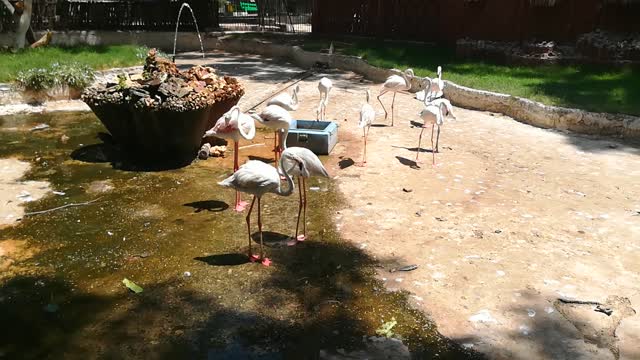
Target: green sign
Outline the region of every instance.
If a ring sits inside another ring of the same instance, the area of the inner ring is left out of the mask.
[[[244,2],[240,2],[240,6],[243,10],[247,12],[252,11],[256,12],[258,11],[257,4],[255,3]]]

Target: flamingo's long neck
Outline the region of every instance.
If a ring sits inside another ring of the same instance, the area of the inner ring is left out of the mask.
[[[411,84],[409,76],[405,73],[403,71],[402,75],[405,81],[406,86],[406,90],[409,90],[411,88]]]
[[[428,100],[430,92],[431,92],[432,82],[430,79],[426,79],[426,82],[428,82],[428,87],[425,88],[425,96],[423,102],[424,100],[424,105],[427,106],[428,104]]]
[[[283,187],[281,183],[280,185],[276,192],[279,195],[284,196],[288,196],[292,194],[294,190],[294,183],[291,176],[290,176],[284,168],[283,163],[283,157],[281,157],[279,163],[279,168],[280,172],[285,175],[287,185],[287,189],[283,191]]]
[[[287,128],[282,129],[283,133],[280,139],[280,146],[282,150],[282,151],[286,150],[286,142],[289,130],[288,126]]]

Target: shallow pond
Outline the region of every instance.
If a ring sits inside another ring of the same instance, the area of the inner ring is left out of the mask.
[[[50,181],[52,189],[65,195],[50,194],[41,200],[27,203],[27,212],[49,209],[71,203],[96,202],[23,218],[19,225],[0,230],[0,238],[26,242],[33,256],[15,263],[0,278],[0,319],[4,334],[0,338],[0,358],[40,359],[45,358],[205,358],[318,359],[320,350],[357,349],[363,346],[363,336],[375,336],[375,330],[395,317],[397,324],[392,331],[408,345],[416,358],[477,358],[439,335],[425,316],[409,307],[405,293],[387,292],[374,277],[375,260],[339,238],[331,220],[342,199],[329,179],[312,179],[309,185],[320,189],[309,193],[309,240],[294,247],[285,247],[286,238],[294,233],[298,202],[297,195],[286,198],[268,195],[263,198],[263,219],[268,256],[274,261],[271,267],[247,262],[246,253],[248,245],[244,215],[232,212],[234,193],[215,184],[230,173],[232,156],[195,162],[186,168],[162,171],[137,171],[125,165],[97,135],[105,129],[91,113],[0,117],[0,158],[14,157],[31,162],[33,167],[25,179]],[[242,162],[248,153],[258,158],[272,158],[268,148],[274,134],[260,131],[252,147],[241,150]],[[144,288],[141,294],[130,292],[121,282],[126,277]],[[49,125],[47,129],[31,132],[32,127],[43,123]]]

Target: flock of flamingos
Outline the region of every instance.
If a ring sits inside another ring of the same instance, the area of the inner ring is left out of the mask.
[[[299,193],[299,205],[295,236],[287,244],[292,246],[306,239],[306,179],[313,176],[329,177],[321,161],[311,150],[300,147],[286,147],[286,141],[290,125],[295,122],[289,112],[297,110],[299,86],[295,86],[291,94],[281,93],[269,100],[266,107],[258,114],[244,114],[237,105],[219,118],[214,127],[207,131],[204,136],[211,136],[234,141],[234,174],[217,184],[236,189],[235,211],[243,212],[248,203],[241,200],[240,192],[253,195],[246,219],[249,241],[249,258],[251,262],[259,262],[268,267],[271,263],[270,259],[264,256],[261,214],[261,199],[264,194],[271,193],[283,196],[290,196],[295,188],[293,177],[297,178]],[[435,154],[438,150],[440,128],[446,116],[450,115],[454,118],[451,103],[442,97],[445,84],[442,78],[442,69],[438,66],[437,77],[432,79],[425,77],[422,84],[425,90],[418,93],[417,98],[423,101],[425,108],[418,114],[423,123],[420,134],[416,159],[417,164],[423,131],[426,126],[431,125],[432,165],[435,166]],[[258,160],[249,160],[240,167],[238,163],[238,144],[241,139],[252,140],[256,132],[254,119],[274,131],[275,167]],[[394,122],[394,105],[396,93],[410,94],[411,79],[415,77],[413,69],[408,69],[399,75],[390,75],[381,88],[378,99],[384,110],[386,121],[388,113],[381,100],[382,95],[393,91],[393,99],[391,105],[391,127]],[[376,112],[370,104],[370,91],[366,90],[366,102],[362,107],[360,113],[359,127],[363,129],[364,145],[363,161],[357,165],[366,166],[366,146],[369,130],[376,116]],[[330,79],[323,77],[319,82],[320,101],[316,113],[316,120],[325,120],[330,91],[333,85]],[[257,199],[258,225],[260,237],[260,255],[253,255],[250,218]],[[438,128],[435,146],[433,141],[434,129]],[[302,224],[302,234],[299,233],[301,214],[303,219]],[[284,187],[281,180],[287,182]]]

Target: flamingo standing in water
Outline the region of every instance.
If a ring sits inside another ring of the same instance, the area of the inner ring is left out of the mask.
[[[253,118],[241,112],[239,106],[235,106],[218,119],[215,125],[205,133],[203,137],[213,136],[218,138],[234,140],[234,160],[233,171],[236,172],[239,167],[239,143],[240,139],[251,140],[255,137],[255,124]],[[242,212],[248,203],[241,201],[240,193],[236,191],[236,196],[235,211]]]
[[[319,159],[311,150],[300,147],[289,147],[282,153],[281,162],[283,167],[287,174],[297,177],[300,197],[295,237],[288,245],[295,245],[298,241],[302,241],[306,240],[306,216],[307,200],[306,179],[313,176],[329,177],[328,173]],[[298,235],[301,211],[303,214],[303,231],[301,235]]]
[[[315,120],[326,120],[326,106],[328,105],[329,97],[329,93],[333,86],[331,80],[323,76],[319,82],[318,87],[320,94],[320,100],[319,105],[316,111],[317,116]]]
[[[291,95],[286,93],[281,93],[276,96],[267,102],[267,106],[270,105],[277,105],[285,109],[290,111],[294,111],[298,109],[299,100],[297,95],[300,89],[299,85],[297,85],[292,91]]]
[[[376,114],[374,109],[370,104],[370,91],[366,89],[366,103],[362,107],[360,113],[360,121],[359,119],[358,127],[363,129],[364,144],[364,148],[363,161],[361,166],[365,166],[367,161],[366,160],[366,153],[368,133],[373,122]]]
[[[264,266],[268,266],[272,263],[269,258],[264,257],[263,238],[261,215],[261,197],[267,193],[273,193],[282,196],[287,196],[291,195],[294,189],[294,183],[291,177],[283,167],[282,160],[278,165],[278,169],[263,162],[255,160],[250,160],[243,165],[232,175],[218,184],[222,186],[234,188],[235,190],[247,193],[253,195],[253,199],[250,206],[246,219],[249,242],[249,258],[251,262],[260,261]],[[252,251],[252,244],[250,218],[256,199],[258,200],[258,227],[260,235],[260,256],[254,255]],[[304,162],[295,155],[291,155],[287,158],[292,162],[294,167],[304,168]],[[288,187],[284,190],[280,178],[281,173],[284,176]]]
[[[264,125],[275,130],[274,144],[275,162],[277,164],[280,155],[285,148],[286,150],[286,141],[291,123],[292,123],[293,119],[289,112],[285,109],[277,105],[270,105],[265,107],[260,114],[252,114],[252,117]]]
[[[394,124],[394,107],[395,97],[397,92],[404,92],[408,91],[411,87],[411,80],[414,76],[414,73],[412,69],[407,69],[402,74],[402,76],[396,75],[392,75],[388,77],[379,93],[378,97],[377,97],[385,112],[385,120],[387,119],[388,113],[382,102],[380,98],[389,91],[393,92],[393,98],[391,106],[392,114],[392,122],[391,126],[395,125]]]

